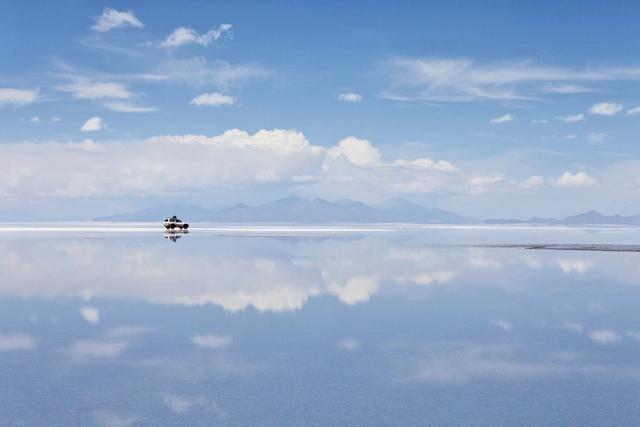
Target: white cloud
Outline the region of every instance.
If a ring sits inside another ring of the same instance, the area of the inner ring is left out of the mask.
[[[205,33],[201,35],[197,33],[194,29],[186,27],[179,27],[174,30],[161,45],[166,48],[175,48],[187,44],[198,44],[205,47],[217,40],[233,28],[231,24],[222,24],[216,29],[210,29]]]
[[[588,332],[588,335],[594,342],[605,345],[608,344],[612,344],[620,341],[623,338],[617,332],[611,329],[599,329]]]
[[[202,348],[215,349],[227,347],[231,344],[232,340],[231,336],[223,335],[195,335],[191,338],[191,342],[195,345]]]
[[[0,88],[0,106],[12,105],[17,106],[21,106],[29,104],[34,102],[37,100],[39,95],[37,90],[18,89],[12,88]]]
[[[166,406],[176,415],[183,415],[195,409],[200,409],[222,418],[226,417],[226,415],[215,401],[211,401],[201,396],[193,398],[188,397],[176,394],[163,394],[162,399]]]
[[[89,323],[94,325],[99,323],[100,317],[99,311],[96,307],[86,306],[81,308],[80,312],[85,321]]]
[[[608,135],[606,133],[602,132],[592,132],[588,134],[587,138],[589,143],[597,144],[602,142],[606,139]]]
[[[371,296],[378,292],[379,284],[374,278],[365,276],[355,276],[349,278],[343,286],[335,282],[328,284],[327,289],[329,293],[336,295],[341,302],[347,305],[353,305],[365,302],[369,300]]]
[[[574,273],[583,274],[592,268],[592,264],[589,260],[566,258],[561,258],[556,260],[557,266],[566,274]]]
[[[59,86],[58,89],[62,91],[71,93],[74,98],[79,99],[90,99],[90,100],[106,98],[125,99],[131,98],[133,96],[123,84],[115,82],[94,82],[83,80],[79,80],[70,84]]]
[[[580,113],[578,114],[562,117],[557,117],[558,119],[563,121],[567,123],[575,123],[580,122],[585,120],[585,118],[584,113]]]
[[[496,184],[500,183],[504,181],[504,177],[500,175],[487,176],[477,175],[472,177],[468,180],[468,184],[471,188],[471,193],[475,194],[479,194],[485,192],[487,188]]]
[[[257,65],[251,64],[236,65],[220,60],[208,60],[202,56],[185,59],[177,59],[173,58],[163,63],[152,73],[133,76],[139,80],[153,82],[171,82],[198,87],[214,87],[227,92],[232,87],[239,86],[250,80],[261,79],[269,76],[271,72]]]
[[[338,96],[339,100],[352,103],[356,103],[361,102],[363,97],[360,94],[352,92],[347,92],[349,93],[343,93]]]
[[[350,352],[356,350],[360,347],[360,343],[356,340],[352,338],[349,338],[339,342],[338,343],[337,345],[339,349]]]
[[[605,102],[601,102],[595,104],[590,107],[589,112],[592,114],[610,116],[616,115],[619,111],[623,110],[623,106],[617,103]]]
[[[423,58],[397,57],[382,64],[391,79],[390,88],[382,94],[384,98],[402,100],[463,101],[486,100],[516,100],[537,99],[540,95],[550,92],[574,92],[584,89],[576,83],[622,80],[640,80],[640,69],[631,67],[611,67],[576,69],[554,66],[539,65],[529,60],[519,61],[508,61],[479,64],[470,59],[462,58]]]
[[[13,334],[11,335],[0,335],[0,352],[6,352],[17,351],[30,350],[35,348],[36,344],[35,340],[31,336],[24,334]]]
[[[640,114],[640,106],[632,108],[628,110],[627,110],[626,114],[631,115]]]
[[[51,119],[51,123],[57,123],[61,121],[61,118],[56,116],[55,116]]]
[[[541,176],[531,176],[526,179],[520,184],[520,187],[527,189],[532,189],[537,188],[544,184],[545,182],[544,178]]]
[[[574,94],[594,92],[594,90],[584,86],[572,84],[550,84],[545,86],[543,90],[544,92],[554,94]]]
[[[236,98],[231,96],[222,94],[222,93],[215,92],[213,93],[204,93],[197,96],[193,98],[190,102],[191,104],[199,106],[211,106],[232,105],[236,102]]]
[[[576,138],[578,136],[575,134],[569,134],[564,137],[565,140],[572,140]]]
[[[586,173],[582,172],[571,173],[570,171],[566,171],[556,180],[556,185],[560,186],[569,187],[575,187],[592,186],[597,184],[597,180],[593,178]]]
[[[142,420],[136,416],[126,416],[120,415],[110,410],[98,410],[93,412],[93,416],[95,423],[97,427],[131,427],[138,423]]]
[[[121,355],[126,349],[128,345],[125,341],[106,341],[84,340],[77,340],[65,349],[65,353],[74,358],[80,359],[97,358],[113,358]]]
[[[150,107],[141,106],[124,102],[111,102],[104,104],[108,109],[119,112],[130,113],[143,113],[156,111],[156,108]]]
[[[419,159],[409,160],[399,159],[394,161],[393,164],[404,167],[413,167],[442,172],[448,172],[448,173],[457,171],[458,169],[455,165],[445,160],[439,160],[435,161],[428,158],[417,158]]]
[[[86,131],[84,132],[92,131],[96,131],[100,130],[104,127],[102,118],[96,116],[90,118],[85,122],[81,128],[81,131]]]
[[[513,121],[513,117],[511,113],[507,113],[499,117],[494,118],[490,120],[489,119],[489,123],[495,124],[499,124]]]
[[[575,322],[568,321],[568,322],[563,323],[562,328],[565,329],[579,333],[581,333],[585,330],[582,324]]]
[[[380,154],[376,148],[372,146],[368,140],[360,139],[350,136],[341,140],[338,145],[333,147],[328,151],[328,155],[333,158],[337,158],[343,155],[352,163],[358,165],[367,165],[377,163],[380,159]]]
[[[107,32],[113,29],[126,27],[143,28],[144,24],[137,18],[132,10],[126,11],[118,11],[114,9],[105,7],[101,15],[94,17],[95,23],[91,28],[97,32]]]
[[[511,322],[503,320],[493,320],[492,322],[491,320],[491,325],[504,331],[511,331],[513,327]]]
[[[546,119],[532,119],[530,122],[533,124],[544,124],[548,123],[548,120]]]
[[[40,121],[40,120],[39,116],[34,116],[29,119],[29,122],[34,123],[39,123]]]

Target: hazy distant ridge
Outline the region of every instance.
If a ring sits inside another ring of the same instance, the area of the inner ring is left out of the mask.
[[[463,216],[450,211],[433,208],[428,208],[400,199],[394,199],[378,207],[372,207],[361,202],[347,199],[332,202],[322,199],[305,199],[294,196],[252,207],[244,204],[238,204],[222,210],[210,210],[195,206],[159,206],[138,211],[96,218],[99,221],[157,221],[169,215],[178,215],[186,220],[195,222],[204,221],[228,223],[266,222],[325,223],[334,222],[367,223],[382,223],[386,222],[429,224],[526,224],[549,225],[631,225],[640,226],[640,215],[629,216],[611,215],[603,215],[595,211],[590,211],[561,219],[533,217],[525,219],[504,218],[481,220]]]

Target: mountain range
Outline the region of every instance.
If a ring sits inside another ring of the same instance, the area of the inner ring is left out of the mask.
[[[533,217],[526,219],[503,218],[482,220],[464,216],[445,210],[425,207],[402,199],[393,199],[380,206],[373,207],[358,201],[346,199],[331,202],[320,198],[306,199],[295,196],[291,196],[279,200],[254,206],[239,204],[220,210],[211,210],[196,206],[158,206],[137,211],[96,218],[97,221],[155,221],[174,214],[188,221],[197,222],[241,223],[257,222],[272,223],[282,222],[291,223],[406,223],[429,224],[524,224],[547,225],[640,225],[640,215],[629,216],[611,215],[603,215],[595,211],[590,211],[561,219]]]

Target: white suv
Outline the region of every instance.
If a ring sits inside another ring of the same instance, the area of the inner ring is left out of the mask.
[[[165,229],[170,229],[172,230],[178,228],[176,229],[186,230],[189,228],[189,224],[184,222],[175,216],[172,217],[164,219],[164,225]]]

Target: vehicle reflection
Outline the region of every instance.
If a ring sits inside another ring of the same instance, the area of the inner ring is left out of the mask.
[[[189,233],[189,231],[187,230],[169,230],[164,232],[164,239],[169,240],[175,243],[185,235]]]

